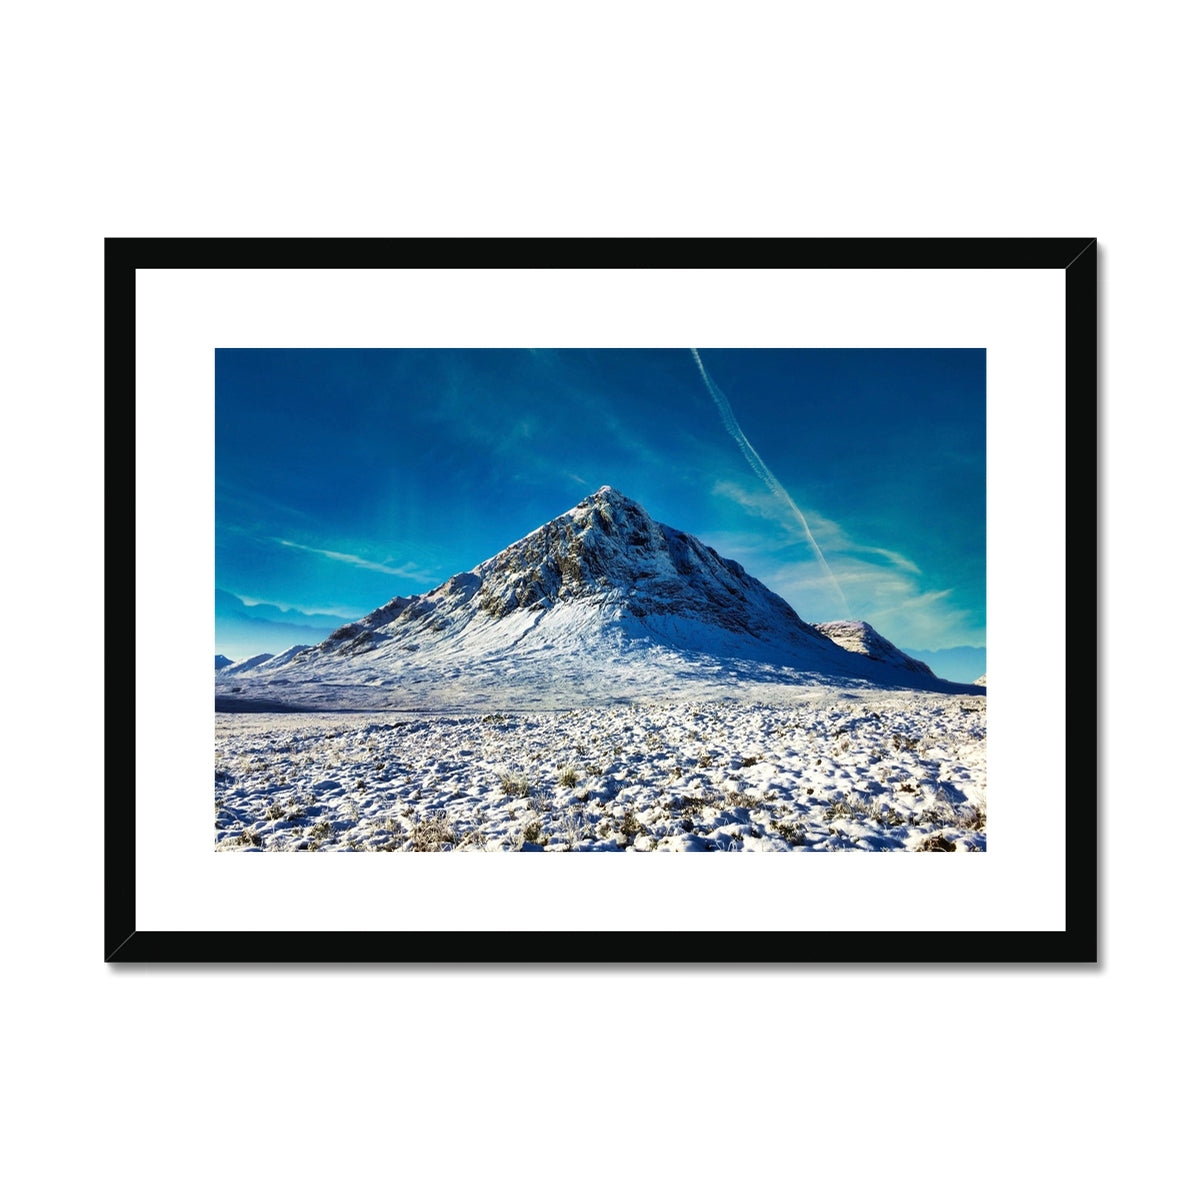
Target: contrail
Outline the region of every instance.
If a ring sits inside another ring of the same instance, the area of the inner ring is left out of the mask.
[[[727,430],[742,451],[750,466],[776,497],[787,505],[795,516],[805,535],[839,597],[845,616],[849,619],[850,613],[848,604],[840,586],[814,538],[804,515],[749,442],[735,418],[729,401],[707,373],[697,349],[692,348],[691,352],[704,382],[718,409]]]

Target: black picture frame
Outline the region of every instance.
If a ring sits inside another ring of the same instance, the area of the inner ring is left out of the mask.
[[[1098,952],[1097,855],[1097,239],[802,239],[676,240],[208,239],[105,239],[105,487],[106,581],[104,956],[109,963],[832,963],[1094,963]],[[559,933],[518,931],[460,936],[418,931],[173,931],[137,929],[136,902],[138,797],[128,770],[140,697],[128,694],[136,672],[127,619],[129,581],[135,578],[136,498],[134,476],[123,462],[128,447],[135,445],[137,271],[149,269],[185,270],[329,268],[370,270],[468,261],[490,267],[691,267],[723,262],[731,256],[744,267],[810,269],[1060,271],[1066,276],[1064,306],[1066,453],[1064,468],[1067,620],[1063,612],[1063,651],[1071,698],[1061,733],[1071,769],[1063,801],[1069,834],[1065,844],[1065,926],[1055,931],[808,931],[750,939],[689,931]]]

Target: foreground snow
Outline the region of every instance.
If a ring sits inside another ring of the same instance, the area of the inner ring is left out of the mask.
[[[851,698],[823,695],[791,704],[701,701],[607,706],[559,712],[503,712],[463,715],[219,713],[216,718],[216,847],[220,850],[830,850],[985,850],[986,697],[881,692]]]

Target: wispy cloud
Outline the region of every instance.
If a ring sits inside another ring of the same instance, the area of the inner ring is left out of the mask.
[[[925,607],[938,602],[950,596],[954,590],[949,588],[938,591],[922,593],[915,596],[909,597],[902,601],[899,607],[907,609],[912,609],[916,607]]]
[[[830,555],[848,555],[877,557],[899,570],[918,575],[922,573],[919,565],[899,551],[883,547],[871,546],[858,542],[838,523],[811,509],[808,512],[808,523]],[[751,516],[774,522],[780,519],[780,503],[773,493],[753,493],[747,491],[734,481],[722,479],[713,484],[712,493],[732,500]],[[771,543],[780,549],[790,546],[805,544],[806,540],[797,532],[789,531],[785,526]],[[838,579],[845,584],[844,567],[838,562]]]
[[[917,575],[922,573],[920,567],[900,553],[886,548],[863,546],[854,546],[851,548],[858,552],[876,555],[883,558],[898,569]]]
[[[751,516],[769,520],[776,520],[778,502],[773,494],[758,494],[749,492],[736,481],[725,479],[719,479],[711,486],[713,494],[731,500]],[[797,542],[801,540],[798,532],[793,539]]]
[[[374,562],[353,554],[305,545],[282,538],[277,537],[269,539],[285,547],[315,554],[330,560],[389,575],[411,579],[418,582],[436,582],[435,577],[431,575],[418,564],[413,562],[396,565]]]
[[[735,417],[728,399],[708,374],[697,350],[693,348],[691,352],[707,389],[717,406],[726,428],[741,450],[751,468],[779,500],[785,503],[791,515],[798,523],[830,582],[839,597],[844,612],[849,615],[849,606],[838,580],[826,560],[806,518],[787,491],[766,465],[764,461],[748,440]]]
[[[304,527],[311,526],[313,514],[282,502],[277,498],[260,490],[218,475],[216,482],[218,509],[222,516],[221,525],[233,532],[252,533],[253,529],[273,524],[276,528],[290,525]]]

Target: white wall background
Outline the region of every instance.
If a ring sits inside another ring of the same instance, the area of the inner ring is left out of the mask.
[[[1196,1046],[1191,984],[1194,773],[1185,759],[1193,706],[1180,683],[1190,668],[1182,486],[1193,477],[1195,211],[1190,176],[1196,91],[1180,4],[1144,3],[1136,15],[1084,4],[726,5],[495,5],[255,4],[129,4],[28,6],[6,19],[2,72],[7,240],[4,254],[6,583],[3,618],[10,703],[4,882],[8,1017],[5,1174],[20,1195],[496,1194],[957,1195],[1179,1193]],[[1102,967],[1067,970],[830,969],[603,971],[111,969],[101,962],[102,237],[182,235],[1098,235],[1102,246]]]

